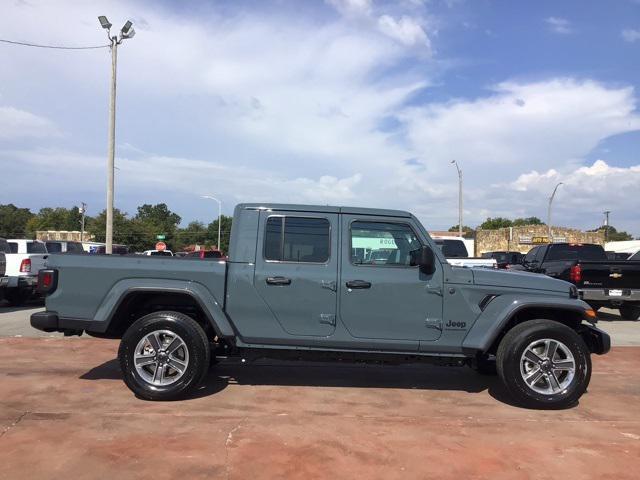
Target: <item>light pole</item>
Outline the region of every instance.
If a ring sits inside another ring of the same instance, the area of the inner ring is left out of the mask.
[[[560,183],[557,183],[549,199],[548,208],[547,222],[548,228],[548,233],[549,243],[553,242],[551,223],[551,209],[553,200],[555,196],[557,190],[560,185],[563,185],[563,182],[558,182]]]
[[[85,241],[84,240],[85,219],[86,209],[87,205],[84,201],[83,203],[82,201],[80,209],[79,207],[79,212],[81,215],[81,242]]]
[[[604,231],[605,237],[605,241],[606,243],[608,239],[609,221],[609,216],[611,212],[612,211],[604,211],[603,213],[605,216],[605,227]]]
[[[462,171],[459,166],[456,160],[452,160],[450,163],[455,165],[458,173],[459,185],[459,193],[458,191],[459,196],[458,200],[459,204],[459,236],[462,237],[463,235],[462,225],[463,221],[463,199],[462,190],[463,180]]]
[[[209,199],[213,200],[217,202],[219,206],[218,225],[218,243],[217,247],[221,252],[221,244],[220,246],[221,238],[221,208],[222,202],[216,198],[210,195],[203,195],[202,198]]]
[[[112,25],[105,16],[99,16],[98,19],[101,25],[107,32],[110,44],[112,65],[111,78],[111,86],[109,120],[108,160],[107,163],[107,195],[106,218],[106,239],[105,254],[112,254],[113,235],[114,171],[115,139],[115,117],[116,83],[117,47],[123,40],[132,38],[135,34],[131,21],[127,21],[121,30],[119,35],[111,36],[110,29]]]

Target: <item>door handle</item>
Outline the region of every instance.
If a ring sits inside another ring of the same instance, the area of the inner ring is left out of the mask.
[[[289,278],[279,276],[277,277],[267,277],[266,279],[266,283],[270,285],[278,285],[283,286],[292,284],[291,283],[291,279]]]
[[[346,281],[346,287],[349,289],[368,289],[371,287],[371,283],[366,281],[360,280],[354,280],[350,281]]]

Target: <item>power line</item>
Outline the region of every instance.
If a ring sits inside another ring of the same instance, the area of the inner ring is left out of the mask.
[[[16,41],[4,39],[0,39],[0,42],[15,45],[34,47],[41,48],[55,49],[70,50],[80,50],[97,49],[110,47],[109,43],[105,45],[89,46],[82,46],[76,47],[64,46],[50,45],[36,44]]]

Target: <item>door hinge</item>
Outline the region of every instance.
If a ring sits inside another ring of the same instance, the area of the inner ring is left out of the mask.
[[[431,318],[427,317],[425,320],[425,324],[426,328],[433,329],[435,329],[441,332],[442,332],[443,328],[443,320],[440,318]]]
[[[337,285],[336,281],[330,281],[322,280],[322,288],[324,288],[335,292],[336,290],[337,292]]]
[[[336,322],[336,315],[334,314],[320,314],[320,322],[321,324],[325,324],[333,326],[335,326]]]

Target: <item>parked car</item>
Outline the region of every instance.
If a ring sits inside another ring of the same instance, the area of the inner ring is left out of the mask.
[[[472,268],[497,268],[497,263],[495,259],[491,258],[485,258],[469,257],[467,249],[463,241],[459,239],[435,238],[434,241],[441,250],[447,260],[451,265]]]
[[[0,238],[0,302],[4,297],[5,289],[8,283],[9,279],[6,275],[6,258],[5,254],[9,252],[9,246],[5,238]]]
[[[516,251],[494,251],[490,252],[486,252],[482,254],[482,258],[492,258],[496,260],[497,264],[497,268],[502,269],[506,269],[513,265],[519,265],[523,262],[524,254]]]
[[[81,242],[71,241],[57,241],[48,240],[44,242],[46,246],[48,253],[86,253]]]
[[[608,260],[627,260],[632,255],[629,253],[621,252],[605,251]]]
[[[9,278],[5,291],[5,298],[11,305],[20,305],[32,297],[36,292],[38,271],[43,268],[48,255],[45,243],[36,240],[24,239],[8,239],[8,244],[10,253],[5,254],[6,260],[6,274]]]
[[[217,259],[221,260],[226,259],[222,251],[218,250],[198,250],[200,251],[188,252],[183,258],[192,259]]]
[[[112,254],[125,255],[129,254],[129,247],[122,245],[117,245],[113,244],[112,247]],[[89,249],[89,253],[102,255],[106,254],[106,245],[90,245]]]
[[[143,252],[142,251],[142,255],[147,256],[161,256],[172,257],[173,255],[172,251],[170,250],[147,250]]]
[[[574,404],[586,390],[591,374],[590,353],[603,354],[611,348],[608,335],[594,327],[596,313],[577,297],[577,289],[569,283],[539,275],[452,267],[417,219],[408,212],[359,208],[270,204],[240,204],[235,209],[230,242],[229,262],[190,262],[168,257],[151,257],[51,255],[47,269],[40,271],[40,287],[46,295],[46,310],[31,315],[31,323],[36,329],[121,339],[118,356],[125,383],[139,397],[155,400],[175,399],[194,390],[207,374],[211,356],[237,356],[248,360],[264,357],[291,359],[411,363],[423,361],[446,365],[471,365],[484,371],[495,365],[501,381],[519,404],[540,408],[559,408]],[[373,248],[395,249],[397,254],[381,264],[361,264],[351,248],[356,237]]]
[[[602,246],[593,244],[554,243],[535,247],[526,254],[522,268],[530,272],[543,273],[549,276],[569,281],[575,284],[578,288],[580,297],[589,303],[596,310],[601,307],[618,308],[623,318],[636,320],[640,318],[640,261],[630,259],[626,260],[609,260]]]

